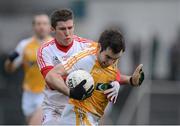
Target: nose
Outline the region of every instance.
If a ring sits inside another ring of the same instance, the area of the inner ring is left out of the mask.
[[[108,65],[112,65],[114,62],[114,60],[110,59],[108,61]]]
[[[69,35],[69,30],[70,29],[66,28],[65,33],[66,37],[67,36]]]

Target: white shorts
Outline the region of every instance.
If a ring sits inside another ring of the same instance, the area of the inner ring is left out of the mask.
[[[42,103],[44,98],[44,94],[42,93],[35,93],[27,91],[24,91],[22,97],[22,108],[23,112],[26,117],[31,116],[32,113],[36,111],[38,107],[40,107]]]
[[[43,109],[43,119],[42,124],[45,125],[98,125],[99,120],[100,118],[88,112],[83,111],[83,110],[73,106],[73,105],[68,104],[68,106],[67,104],[63,110],[52,109],[48,108],[49,109]]]

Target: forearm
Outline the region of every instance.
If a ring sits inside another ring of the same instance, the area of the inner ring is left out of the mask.
[[[132,76],[124,75],[121,74],[121,77],[119,83],[122,84],[130,84],[130,77]]]
[[[143,65],[144,64],[140,64],[135,70],[132,76],[122,75],[121,74],[120,84],[129,84],[133,86],[140,86],[142,83],[144,79],[144,73],[142,69]]]
[[[4,67],[6,72],[9,73],[13,73],[16,69],[16,68],[12,62],[8,59],[5,61]]]
[[[69,94],[70,91],[68,87],[66,85],[62,77],[62,76],[66,74],[63,72],[59,72],[59,69],[58,72],[56,68],[53,68],[52,70],[48,72],[45,79],[48,86],[49,86],[53,89],[59,91],[59,92],[65,94],[63,95],[69,96],[70,92]]]

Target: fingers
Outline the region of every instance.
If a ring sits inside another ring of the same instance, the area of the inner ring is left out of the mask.
[[[142,71],[140,72],[139,85],[141,85],[144,79],[144,72]]]
[[[82,80],[79,85],[82,86],[86,84],[84,83],[88,82],[86,80]]]
[[[107,97],[108,99],[114,95],[117,95],[117,92],[115,91],[112,92],[107,95]]]
[[[118,96],[115,96],[113,100],[114,105],[115,104]]]
[[[105,89],[104,94],[108,94],[112,92],[113,92],[114,88],[111,88],[106,90]]]
[[[110,102],[114,103],[115,105],[118,95],[116,95],[118,94],[114,95],[109,98],[108,98]]]
[[[141,64],[136,68],[135,72],[139,72],[138,73],[142,71],[143,64]]]

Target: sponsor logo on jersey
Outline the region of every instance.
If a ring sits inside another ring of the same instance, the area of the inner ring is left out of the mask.
[[[57,56],[53,56],[53,64],[56,65],[60,63],[61,63]]]
[[[108,83],[98,83],[96,86],[96,90],[104,91],[108,89],[113,88],[111,87],[113,86]]]

